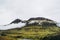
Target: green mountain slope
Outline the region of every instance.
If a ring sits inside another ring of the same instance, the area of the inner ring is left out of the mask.
[[[5,38],[6,36],[7,40],[20,40],[25,39],[38,40],[44,40],[45,37],[47,37],[47,40],[48,40],[48,37],[53,36],[60,35],[59,32],[60,34],[60,28],[55,26],[40,26],[34,25],[36,26],[25,26],[21,28],[17,28],[8,30],[0,31],[0,36],[1,34],[0,38],[1,40],[1,37],[4,38]],[[4,40],[5,40],[6,39],[4,39]]]

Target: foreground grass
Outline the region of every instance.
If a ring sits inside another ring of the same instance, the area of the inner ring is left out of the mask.
[[[26,26],[21,28],[16,28],[16,29],[6,30],[6,31],[5,30],[3,34],[5,34],[5,37],[9,39],[10,38],[11,40],[19,40],[19,39],[22,40],[22,39],[33,39],[33,40],[42,40],[45,37],[47,36],[48,37],[48,36],[51,36],[51,35],[54,36],[54,35],[57,35],[57,33],[59,33],[60,32],[60,28],[59,27],[55,27],[56,26],[42,27],[42,26]],[[53,34],[55,34],[53,35]],[[6,36],[7,36],[7,37]],[[8,37],[9,37],[9,38]]]

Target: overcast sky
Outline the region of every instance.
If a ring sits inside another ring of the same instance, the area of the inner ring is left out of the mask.
[[[29,18],[32,17],[44,17],[54,20],[58,22],[60,22],[60,0],[0,0],[0,25],[8,24],[9,23],[17,18],[24,20]]]

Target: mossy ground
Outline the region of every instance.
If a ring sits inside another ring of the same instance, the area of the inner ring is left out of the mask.
[[[4,38],[5,37],[9,39],[10,40],[19,40],[26,39],[37,40],[41,40],[45,37],[47,36],[47,37],[54,34],[55,35],[60,32],[60,28],[55,26],[44,26],[46,27],[40,26],[25,26],[25,27],[13,29],[7,30],[2,32],[5,32],[2,34],[5,34],[5,36],[0,36],[0,38],[3,37]],[[1,31],[0,33],[2,33]]]

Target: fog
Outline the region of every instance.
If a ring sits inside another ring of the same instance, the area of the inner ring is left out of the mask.
[[[26,23],[20,23],[16,24],[12,24],[4,26],[5,25],[0,25],[0,30],[6,30],[16,28],[20,28],[26,25],[24,24]]]
[[[24,20],[26,20],[32,17],[43,17],[51,19],[57,22],[60,22],[60,0],[0,0],[0,25],[3,25],[8,24],[14,20],[18,18]]]

